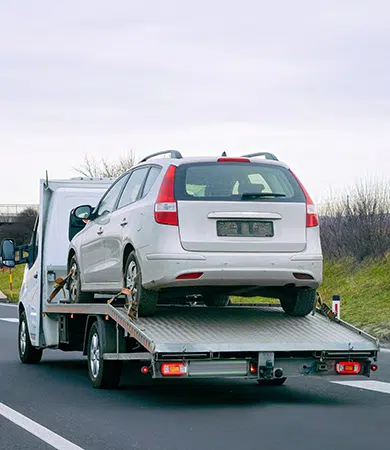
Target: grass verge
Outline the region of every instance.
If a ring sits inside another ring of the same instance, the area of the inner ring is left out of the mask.
[[[19,295],[20,289],[22,283],[24,271],[24,265],[20,265],[15,267],[12,271],[13,283],[13,298],[11,298],[10,288],[10,284],[9,269],[5,268],[3,273],[0,269],[0,290],[12,301],[17,301]]]

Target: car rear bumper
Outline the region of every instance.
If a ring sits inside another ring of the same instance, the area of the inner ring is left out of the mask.
[[[322,283],[322,255],[287,254],[209,253],[190,253],[185,252],[176,254],[157,253],[145,255],[146,259],[143,263],[142,271],[143,275],[143,284],[146,288],[153,289],[190,286],[211,286],[215,285],[234,286],[238,285],[247,286],[282,286],[293,283],[299,286],[305,286],[316,288]],[[203,272],[202,276],[198,279],[182,280],[176,280],[177,276],[193,272]],[[303,280],[295,278],[294,273],[307,274],[313,278],[310,280]]]

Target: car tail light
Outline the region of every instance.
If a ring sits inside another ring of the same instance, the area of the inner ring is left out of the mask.
[[[306,200],[306,207],[307,211],[306,216],[306,225],[308,228],[315,227],[319,225],[319,219],[316,207],[314,203],[309,194],[301,182],[298,178],[292,171],[290,168],[291,175],[292,174],[299,184],[305,196]]]
[[[350,361],[352,362],[338,362],[336,365],[336,369],[337,373],[342,374],[350,374],[355,375],[360,373],[361,368],[361,364],[358,362],[354,362]]]
[[[176,277],[176,280],[196,279],[200,278],[203,274],[203,272],[191,272],[189,273],[185,273],[180,275]]]
[[[167,225],[178,226],[178,220],[177,203],[175,199],[174,190],[175,174],[176,170],[176,166],[170,165],[165,175],[161,185],[157,199],[155,205],[154,217],[156,222],[162,224]]]
[[[257,374],[258,370],[257,364],[256,364],[252,362],[251,361],[249,368],[250,374]]]
[[[370,367],[373,372],[374,370],[374,372],[378,370],[378,366],[375,364],[371,364],[371,367]]]
[[[218,158],[217,162],[249,162],[251,161],[247,158],[245,158],[237,157],[238,158],[231,157],[220,157],[222,158]]]
[[[164,376],[183,376],[187,374],[187,366],[185,363],[181,362],[176,362],[178,363],[163,363],[161,366],[161,374]]]

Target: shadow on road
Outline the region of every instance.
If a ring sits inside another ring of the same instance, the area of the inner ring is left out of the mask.
[[[152,407],[190,408],[197,407],[208,408],[224,406],[237,407],[256,405],[278,404],[283,405],[305,404],[329,406],[333,406],[350,404],[355,406],[356,402],[332,394],[332,386],[325,380],[294,379],[288,380],[284,386],[278,387],[264,387],[251,380],[207,379],[155,380],[140,375],[139,367],[124,366],[121,384],[118,390],[96,390],[91,387],[87,370],[86,358],[74,360],[74,355],[69,355],[70,359],[45,359],[40,365],[20,367],[19,363],[12,364],[12,368],[25,371],[30,380],[36,376],[48,390],[53,382],[53,389],[56,389],[56,384],[60,381],[62,393],[71,392],[73,396],[79,394],[99,402],[103,400],[106,406],[109,401],[127,403],[133,407]]]

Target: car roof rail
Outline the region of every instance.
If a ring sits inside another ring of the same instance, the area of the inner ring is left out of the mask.
[[[140,163],[147,161],[147,160],[160,155],[166,154],[170,154],[170,157],[174,159],[182,159],[182,156],[180,152],[176,150],[164,150],[166,151],[161,151],[147,156],[140,161]]]
[[[254,153],[250,154],[242,155],[242,157],[246,157],[248,158],[261,156],[265,156],[266,159],[271,160],[278,161],[278,159],[274,154],[267,152],[257,152],[259,153]]]

